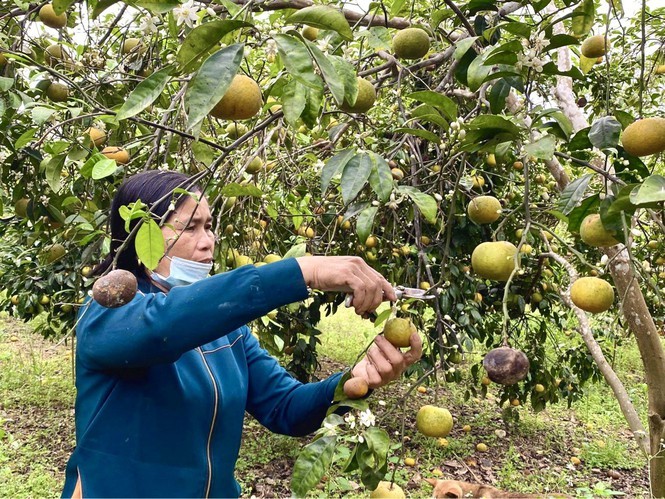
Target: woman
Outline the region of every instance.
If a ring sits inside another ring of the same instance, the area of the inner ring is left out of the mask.
[[[76,380],[76,424],[77,446],[68,463],[63,497],[170,497],[238,497],[241,491],[234,475],[245,410],[272,431],[293,436],[306,435],[319,427],[331,403],[341,372],[317,383],[302,384],[291,377],[259,344],[245,324],[278,307],[307,298],[309,288],[353,294],[355,312],[362,315],[374,311],[383,300],[396,300],[391,285],[360,259],[352,257],[310,257],[288,259],[257,268],[250,265],[209,278],[215,241],[209,207],[205,196],[183,195],[174,199],[170,193],[179,186],[199,195],[202,189],[177,172],[148,171],[131,177],[119,188],[110,210],[111,252],[96,273],[108,269],[127,235],[119,208],[141,199],[161,221],[166,246],[165,256],[152,273],[140,264],[131,243],[118,257],[118,267],[135,273],[140,291],[130,303],[115,309],[106,309],[92,300],[82,307],[77,327]],[[410,351],[402,353],[380,336],[351,374],[365,378],[372,389],[383,386],[396,378],[421,355],[420,338],[413,334]]]

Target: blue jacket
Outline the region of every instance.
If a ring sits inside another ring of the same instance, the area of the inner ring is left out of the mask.
[[[83,497],[236,497],[242,492],[233,475],[241,441],[244,413],[248,412],[273,432],[296,436],[306,435],[319,427],[331,402],[340,373],[318,383],[302,384],[294,379],[260,346],[245,324],[280,306],[306,298],[309,294],[296,260],[288,259],[261,267],[247,266],[162,293],[147,280],[139,280],[139,292],[129,304],[116,309],[105,309],[93,301],[83,307],[77,328],[76,375],[76,430],[77,446],[68,462],[63,497],[71,497],[79,476]]]

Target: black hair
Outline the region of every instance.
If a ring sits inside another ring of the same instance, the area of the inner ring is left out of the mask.
[[[121,206],[132,204],[139,200],[145,204],[159,223],[166,221],[166,214],[173,202],[176,208],[189,197],[186,193],[172,195],[174,189],[181,188],[191,192],[202,192],[200,186],[187,175],[182,173],[171,171],[149,170],[129,177],[122,183],[113,199],[109,219],[111,238],[110,254],[94,269],[94,275],[100,275],[107,271],[115,258],[118,250],[130,234],[125,229],[125,221],[120,215],[119,211]],[[144,269],[137,256],[134,244],[130,243],[122,251],[118,257],[116,268],[130,271],[139,277],[144,273]],[[130,224],[130,232],[136,225],[139,219],[135,219]]]

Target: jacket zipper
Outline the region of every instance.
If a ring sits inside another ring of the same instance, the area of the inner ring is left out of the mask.
[[[217,416],[219,400],[218,388],[215,379],[211,370],[200,347],[197,349],[207,370],[212,382],[214,393],[214,409],[207,442],[206,452],[208,467],[208,479],[204,498],[209,498],[212,481],[211,443],[211,440]]]

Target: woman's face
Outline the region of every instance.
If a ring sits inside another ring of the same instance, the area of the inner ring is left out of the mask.
[[[169,217],[161,229],[165,240],[165,256],[181,258],[204,263],[212,263],[215,239],[212,230],[212,219],[208,203],[204,196],[198,203],[194,196],[188,196]],[[170,275],[170,259],[163,257],[155,271],[166,278]]]

